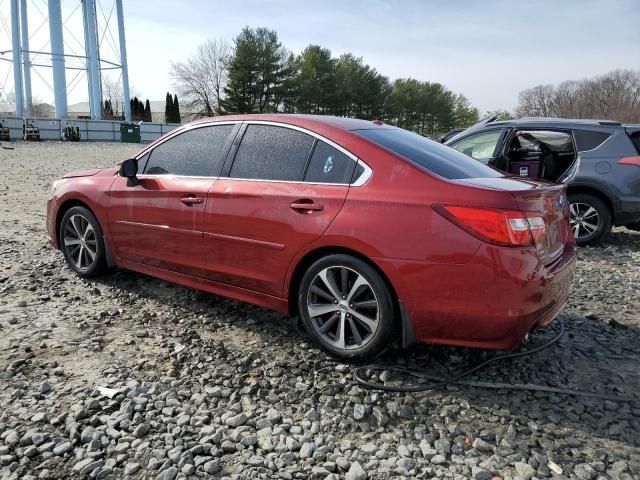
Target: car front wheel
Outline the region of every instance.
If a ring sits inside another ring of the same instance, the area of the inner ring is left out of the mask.
[[[578,245],[582,246],[595,244],[601,242],[611,229],[612,221],[610,210],[602,200],[595,196],[588,194],[575,194],[568,197],[570,208],[570,224]]]
[[[391,342],[394,312],[392,296],[385,282],[379,273],[367,263],[350,255],[336,254],[322,258],[310,266],[302,278],[298,296],[299,311],[306,330],[319,346],[330,353],[340,358],[356,360],[374,357],[382,352]]]
[[[98,221],[91,211],[84,207],[78,206],[69,209],[64,215],[61,222],[59,232],[59,243],[65,259],[70,268],[83,277],[91,277],[103,273],[107,267],[105,248],[102,231]]]

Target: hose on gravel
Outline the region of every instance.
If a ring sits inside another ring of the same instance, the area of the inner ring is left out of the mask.
[[[558,317],[559,331],[553,338],[536,347],[525,351],[503,354],[492,357],[470,368],[446,378],[439,377],[430,375],[422,371],[381,364],[371,364],[358,367],[352,372],[358,384],[369,389],[403,393],[424,392],[437,389],[454,383],[472,387],[494,389],[544,392],[587,397],[613,401],[631,402],[640,400],[632,397],[601,394],[567,388],[555,387],[531,384],[519,384],[466,381],[462,379],[494,362],[536,354],[558,342],[565,332],[565,326],[562,317]],[[367,380],[364,374],[368,370],[385,370],[432,382],[428,384],[410,385],[400,385],[396,386]]]

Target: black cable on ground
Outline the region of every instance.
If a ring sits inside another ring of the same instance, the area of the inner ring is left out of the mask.
[[[373,364],[357,367],[354,372],[354,377],[360,385],[370,389],[401,393],[424,392],[440,388],[453,383],[481,388],[535,391],[590,397],[614,401],[621,401],[630,402],[640,400],[632,397],[620,396],[612,396],[565,388],[526,384],[515,384],[469,381],[460,381],[464,378],[494,362],[531,355],[541,351],[556,343],[564,335],[565,327],[562,317],[558,317],[560,332],[550,340],[532,349],[520,352],[508,353],[490,358],[473,367],[445,379],[429,375],[421,371],[379,364]],[[424,379],[434,382],[429,384],[401,386],[393,386],[378,382],[373,382],[366,379],[363,374],[365,370],[379,370],[381,369],[398,373],[420,379]]]

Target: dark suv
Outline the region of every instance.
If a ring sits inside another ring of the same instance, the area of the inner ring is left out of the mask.
[[[522,177],[548,180],[559,183],[568,182],[568,196],[571,213],[571,223],[578,245],[597,243],[608,233],[612,225],[623,225],[634,230],[640,230],[640,125],[624,125],[615,121],[576,120],[549,118],[522,118],[517,120],[498,121],[489,119],[461,132],[447,141],[447,145],[497,169]]]

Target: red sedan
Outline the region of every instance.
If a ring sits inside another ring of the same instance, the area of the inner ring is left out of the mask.
[[[509,177],[454,150],[410,132],[376,122],[332,117],[292,115],[247,115],[200,120],[173,131],[117,167],[74,172],[55,182],[47,208],[50,243],[61,249],[70,268],[82,276],[94,276],[116,266],[301,317],[308,332],[323,349],[345,358],[372,357],[396,340],[406,346],[416,341],[501,349],[514,348],[533,326],[549,323],[565,305],[575,270],[576,244],[568,224],[569,214],[564,187],[539,181]]]

